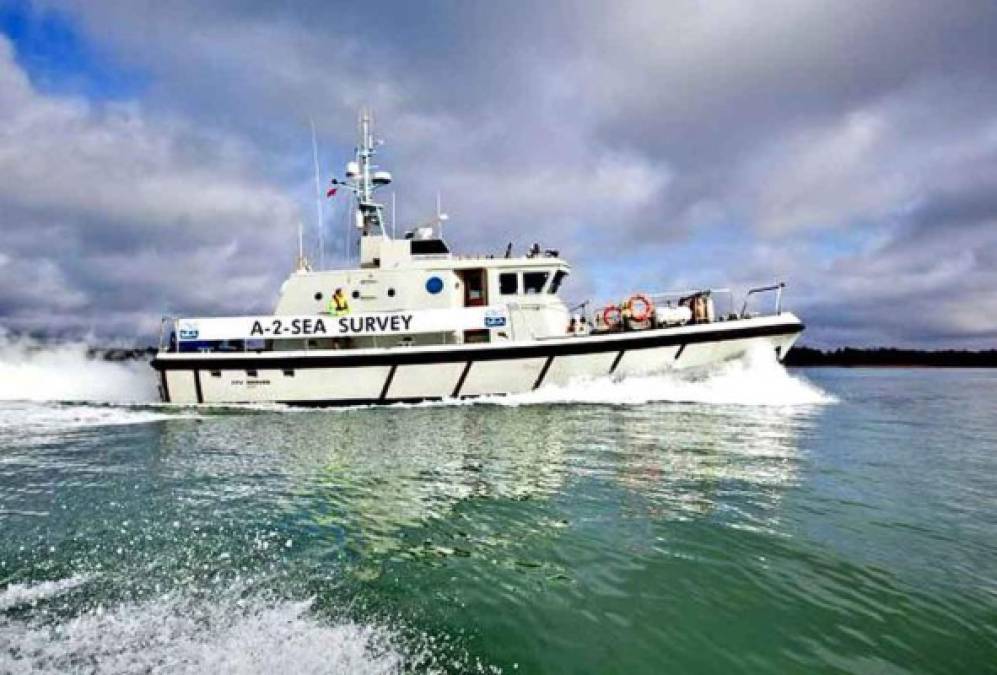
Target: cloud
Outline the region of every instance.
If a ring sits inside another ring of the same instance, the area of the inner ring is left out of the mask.
[[[4,219],[15,213],[24,223],[4,231],[0,252],[19,261],[36,241],[47,247],[48,289],[70,284],[85,296],[80,315],[116,312],[123,327],[149,298],[191,311],[234,311],[266,305],[286,264],[272,253],[286,250],[300,201],[308,208],[308,116],[316,118],[326,158],[347,159],[353,142],[353,120],[360,104],[373,105],[405,226],[430,214],[438,188],[451,215],[448,235],[467,250],[496,252],[510,239],[523,246],[537,239],[572,256],[577,272],[568,291],[614,297],[639,284],[648,288],[712,283],[740,287],[783,277],[790,282],[789,302],[805,316],[813,342],[992,345],[997,319],[994,304],[997,219],[997,89],[990,80],[997,53],[997,11],[979,3],[835,2],[691,2],[547,3],[533,7],[504,3],[338,5],[333,3],[74,2],[38,6],[70,17],[104,57],[144,76],[137,99],[113,104],[41,94],[7,54],[0,76],[0,115],[21,125],[9,160],[11,188],[0,188]],[[23,313],[32,300],[0,289],[5,302]],[[56,195],[41,186],[57,173],[66,189]]]
[[[252,148],[236,138],[204,133],[177,119],[158,119],[135,104],[96,105],[78,98],[47,96],[37,91],[17,64],[9,40],[0,35],[0,176],[0,252],[6,262],[0,284],[4,323],[12,328],[75,332],[100,325],[149,332],[166,301],[202,309],[220,309],[225,299],[236,307],[265,308],[273,298],[242,295],[262,281],[278,282],[270,253],[289,246],[298,209],[282,189],[269,183],[254,170],[258,160]],[[138,325],[128,325],[116,316],[144,308],[149,315]]]

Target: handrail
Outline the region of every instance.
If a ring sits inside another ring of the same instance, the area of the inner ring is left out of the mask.
[[[740,315],[741,318],[745,318],[750,297],[757,293],[776,291],[776,315],[781,315],[781,301],[783,289],[785,288],[785,282],[780,282],[776,284],[749,289],[746,294]]]
[[[176,318],[168,315],[162,315],[159,334],[159,351],[162,351],[167,342],[166,336],[176,331]]]
[[[672,290],[648,292],[647,295],[653,298],[658,297],[683,297],[700,294],[717,295],[730,294],[732,289],[726,288],[697,288],[699,289]]]
[[[591,303],[591,300],[586,300],[573,305],[568,305],[568,311],[570,315],[578,310],[582,310],[580,314],[585,315],[588,313],[587,308]]]

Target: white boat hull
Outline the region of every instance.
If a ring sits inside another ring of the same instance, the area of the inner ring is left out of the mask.
[[[564,385],[580,379],[611,375],[622,377],[701,367],[739,357],[755,349],[773,348],[779,358],[785,355],[804,328],[793,314],[780,315],[682,327],[525,342],[450,345],[352,350],[217,353],[160,352],[151,364],[159,371],[162,400],[180,404],[212,404],[273,402],[300,405],[348,405],[381,404],[527,392],[544,385]]]

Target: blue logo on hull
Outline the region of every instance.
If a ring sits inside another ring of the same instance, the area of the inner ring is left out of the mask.
[[[443,290],[444,284],[443,280],[438,277],[432,276],[426,282],[425,287],[428,293],[433,294],[438,294]]]

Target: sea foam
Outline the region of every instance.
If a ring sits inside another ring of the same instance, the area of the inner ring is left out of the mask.
[[[15,583],[8,586],[0,592],[0,611],[6,610],[27,604],[30,605],[53,597],[83,585],[89,581],[88,577],[80,575],[32,584]]]
[[[0,401],[48,401],[151,402],[156,400],[156,380],[147,364],[141,361],[111,362],[87,356],[88,346],[82,341],[58,343],[42,343],[29,338],[16,338],[0,332]]]
[[[490,396],[415,405],[493,405],[510,406],[556,404],[594,404],[629,406],[650,403],[694,403],[711,405],[774,406],[778,407],[819,405],[834,403],[837,399],[801,376],[790,373],[777,359],[771,349],[759,349],[737,359],[689,371],[671,371],[641,376],[580,378],[565,385],[546,385],[534,391],[522,394]]]
[[[130,603],[108,608],[98,606],[66,618],[24,619],[0,616],[0,673],[75,672],[125,673],[143,672],[216,673],[264,673],[285,672],[290,667],[296,673],[351,673],[364,674],[399,673],[412,658],[397,648],[395,636],[384,626],[328,620],[314,614],[310,601],[267,601],[256,598],[240,598],[234,593],[215,599],[169,595],[141,603]],[[6,590],[18,602],[34,595],[35,600],[79,585],[75,578]]]

